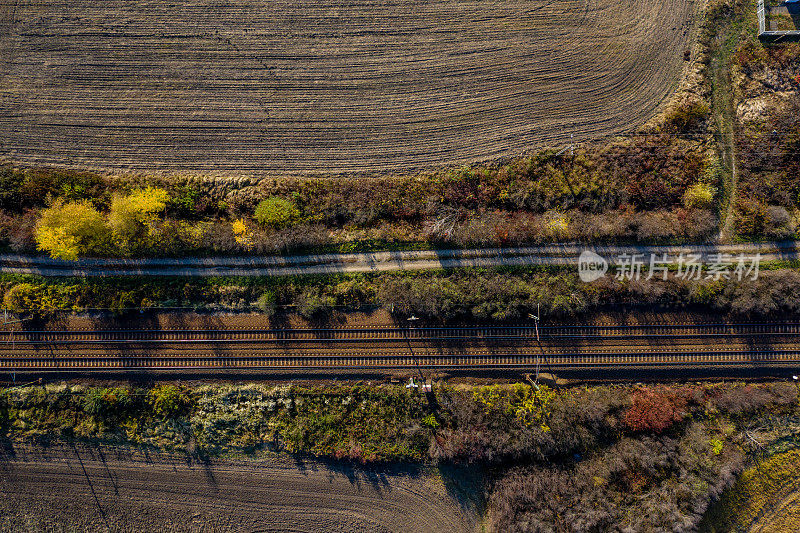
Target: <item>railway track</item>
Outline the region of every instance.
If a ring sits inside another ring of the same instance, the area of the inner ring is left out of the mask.
[[[775,368],[788,368],[800,364],[800,350],[752,350],[748,351],[733,351],[629,353],[619,352],[588,354],[571,353],[549,354],[544,364],[535,354],[500,354],[480,355],[458,354],[413,355],[407,354],[383,355],[367,355],[339,354],[304,356],[277,356],[265,354],[238,356],[205,354],[201,355],[171,356],[123,355],[119,356],[7,357],[0,359],[0,370],[12,371],[33,370],[49,372],[79,371],[194,370],[218,370],[293,369],[297,370],[406,369],[530,369],[541,363],[555,369],[627,367],[632,368],[657,367],[703,367],[718,366],[729,367],[753,365]]]
[[[790,368],[800,367],[800,323],[716,323],[617,325],[547,325],[538,329],[529,325],[488,326],[279,329],[64,330],[0,331],[0,372],[42,372],[197,371],[312,371],[433,369],[446,370],[470,370],[493,369],[524,370],[546,365],[549,369],[646,368],[728,368],[735,367]]]

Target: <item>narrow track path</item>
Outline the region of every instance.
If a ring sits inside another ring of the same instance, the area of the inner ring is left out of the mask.
[[[794,260],[798,258],[796,242],[778,243],[750,243],[731,245],[716,245],[704,244],[677,246],[602,246],[563,244],[510,248],[420,250],[387,252],[235,257],[118,259],[114,258],[83,258],[76,261],[64,261],[42,256],[28,256],[0,253],[0,273],[31,274],[55,277],[78,276],[274,276],[438,269],[442,268],[553,265],[577,266],[580,254],[587,250],[593,251],[613,263],[621,254],[641,254],[645,262],[649,261],[650,254],[668,254],[668,258],[674,262],[680,254],[700,254],[703,261],[707,262],[716,254],[727,254],[731,256],[760,254],[762,261]]]

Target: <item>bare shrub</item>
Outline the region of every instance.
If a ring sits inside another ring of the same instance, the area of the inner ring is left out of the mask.
[[[710,500],[732,483],[735,474],[742,468],[742,456],[730,445],[717,455],[711,446],[712,435],[699,424],[692,424],[679,439],[645,436],[634,439],[624,439],[587,459],[573,464],[543,467],[526,467],[513,469],[495,484],[489,500],[489,525],[493,531],[530,532],[678,531],[686,532],[695,530]]]
[[[767,386],[751,385],[741,385],[723,391],[716,395],[712,399],[713,404],[721,411],[735,416],[751,414],[764,409],[769,406],[782,406],[793,405],[797,400],[798,391],[794,384],[783,382]]]

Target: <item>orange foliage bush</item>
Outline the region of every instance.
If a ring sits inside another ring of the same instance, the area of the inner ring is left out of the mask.
[[[656,388],[642,388],[633,393],[631,397],[631,405],[624,416],[624,424],[633,431],[647,431],[660,433],[667,429],[684,418],[686,414],[689,397],[689,391],[684,389],[675,389],[664,387]]]

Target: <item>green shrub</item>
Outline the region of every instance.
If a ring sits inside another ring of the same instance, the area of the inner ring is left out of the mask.
[[[166,418],[173,418],[187,411],[191,407],[192,403],[191,399],[179,388],[173,385],[163,385],[154,388],[149,391],[147,396],[149,404],[156,415]]]
[[[265,291],[258,299],[256,302],[257,307],[267,316],[273,316],[276,310],[276,297],[273,291]]]
[[[317,289],[309,289],[299,296],[297,302],[297,313],[306,318],[311,318],[320,316],[329,312],[333,309],[336,304],[335,298],[329,295],[323,293]]]
[[[196,208],[201,197],[201,191],[195,186],[191,184],[184,184],[175,188],[173,197],[169,201],[170,207],[175,210],[180,214],[184,216],[191,216],[195,214]]]
[[[271,227],[276,229],[290,226],[300,218],[300,212],[293,202],[277,197],[271,197],[259,203],[255,211],[254,215],[258,223],[263,226]]]
[[[112,388],[91,388],[86,391],[83,400],[83,408],[85,412],[98,417],[118,417],[126,413],[133,403],[133,398],[129,389],[121,387],[114,387]]]

